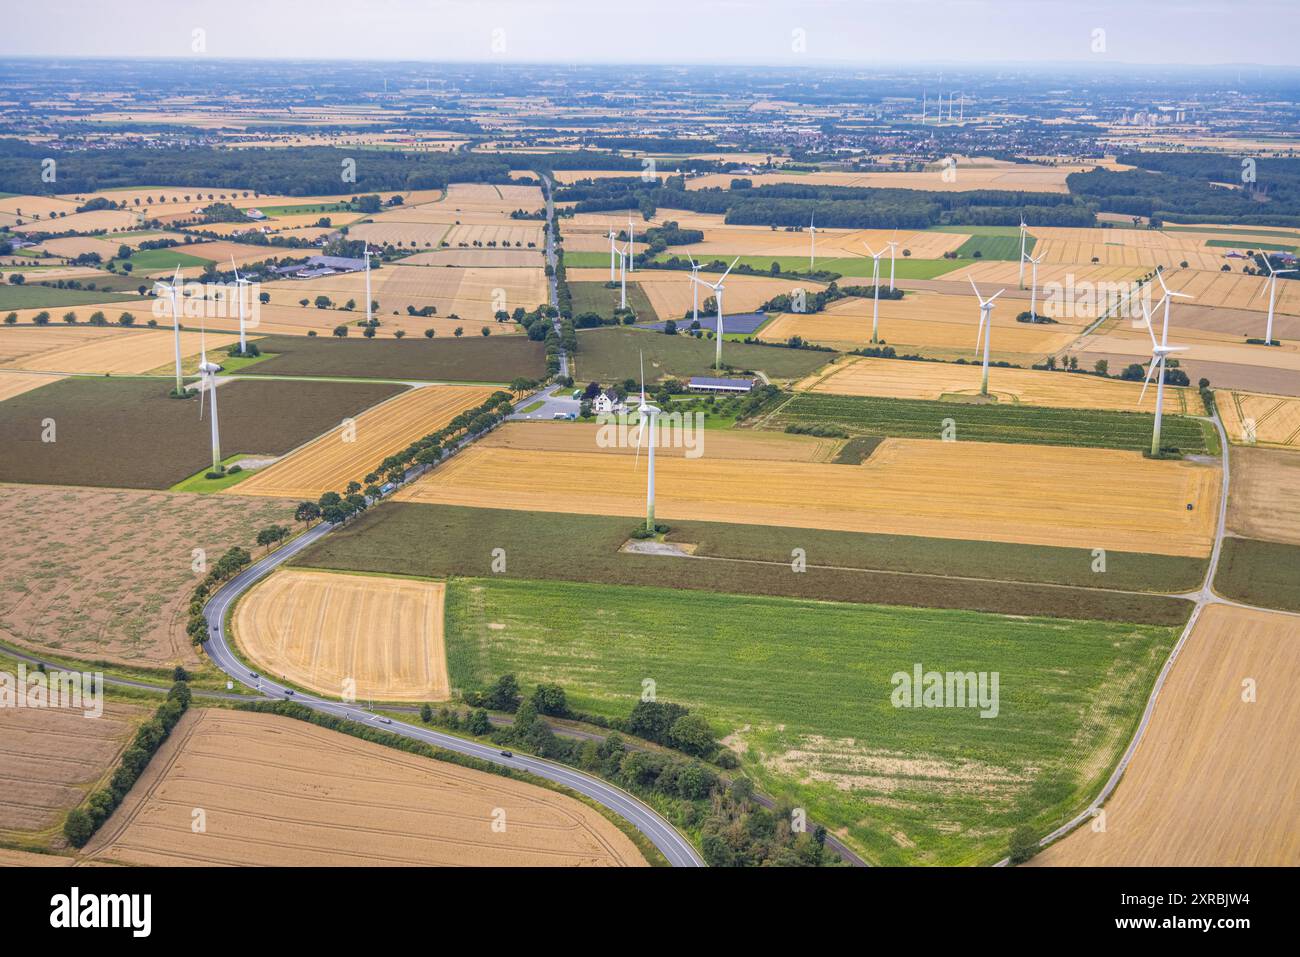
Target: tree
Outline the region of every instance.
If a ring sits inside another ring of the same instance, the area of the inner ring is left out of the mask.
[[[431,328],[424,330],[424,337],[431,339],[435,337],[435,330]]]
[[[406,334],[404,330],[400,329],[394,331],[394,337],[399,340],[405,337]]]
[[[1107,359],[1099,359],[1094,365],[1094,370],[1098,375],[1107,376],[1108,374],[1109,364]]]
[[[521,697],[518,683],[515,675],[507,673],[500,676],[494,684],[489,688],[484,697],[484,703],[487,708],[498,711],[515,712],[520,705]]]
[[[1033,829],[1027,825],[1021,825],[1014,830],[1010,838],[1009,857],[1011,865],[1017,865],[1028,860],[1038,853],[1039,845]]]
[[[46,311],[42,311],[32,318],[35,325],[47,325],[50,320],[50,314]]]
[[[481,334],[483,337],[487,337],[491,335],[491,329],[487,326],[482,326],[481,329]]]
[[[458,338],[463,336],[463,327],[457,326],[454,331],[454,336]]]
[[[679,750],[694,756],[706,757],[718,748],[709,724],[699,715],[687,714],[674,721],[669,730],[668,743]]]
[[[64,824],[64,835],[72,846],[79,848],[85,845],[93,835],[95,830],[94,822],[86,812],[80,808],[75,808],[69,812]]]
[[[542,714],[559,717],[566,717],[569,713],[566,694],[562,686],[553,683],[537,685],[532,700],[538,712]]]
[[[677,323],[672,319],[666,321],[663,331],[665,335],[677,335]]]
[[[345,338],[348,334],[348,329],[346,325],[339,325],[334,328],[333,335],[340,338]]]
[[[433,711],[431,705],[427,702],[422,704],[420,711],[420,720],[426,724],[431,723],[433,716]]]
[[[319,309],[328,309],[332,304],[332,300],[326,295],[317,295],[314,301],[315,307]]]
[[[295,511],[295,520],[309,524],[314,520],[319,519],[321,515],[321,507],[315,503],[308,501],[304,501],[299,504]]]
[[[366,325],[363,331],[363,337],[370,339],[375,338],[376,334],[375,327],[372,325]]]
[[[123,326],[128,327],[133,325],[135,320],[133,315],[128,312],[124,312],[119,316],[118,323]]]
[[[487,734],[490,729],[490,722],[488,714],[486,710],[480,708],[473,711],[469,716],[466,727],[471,734],[478,735],[482,735]]]

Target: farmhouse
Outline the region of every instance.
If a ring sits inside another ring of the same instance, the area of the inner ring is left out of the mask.
[[[592,399],[592,411],[597,414],[606,414],[622,412],[626,411],[626,404],[614,390],[603,390]]]
[[[717,394],[744,394],[753,390],[755,380],[740,378],[730,378],[700,377],[696,376],[690,379],[688,384],[690,391]]]

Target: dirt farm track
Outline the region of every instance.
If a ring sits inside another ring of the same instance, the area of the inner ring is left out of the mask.
[[[392,866],[644,866],[644,860],[626,836],[594,810],[566,796],[514,780],[391,749],[286,717],[205,709],[187,713],[123,803],[84,850],[91,862],[145,865]],[[207,809],[205,833],[191,830],[193,808]]]

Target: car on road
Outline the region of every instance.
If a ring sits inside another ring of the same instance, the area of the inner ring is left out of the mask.
[[[392,724],[391,718],[381,716],[376,719],[381,723],[388,724]]]
[[[292,696],[295,695],[295,691],[291,689],[286,689],[285,693],[287,697],[288,696]]]
[[[513,758],[514,756],[512,751],[507,750],[503,750],[499,752],[501,756],[508,758]]]
[[[251,678],[260,680],[260,676],[258,673],[249,671],[249,674]]]

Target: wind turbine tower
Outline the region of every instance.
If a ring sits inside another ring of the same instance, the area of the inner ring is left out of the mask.
[[[988,384],[990,353],[991,325],[991,313],[994,302],[1005,290],[1000,290],[986,301],[979,293],[974,281],[968,277],[973,290],[976,295],[980,305],[980,316],[976,347],[978,351],[981,337],[983,341],[982,380],[980,395],[988,396]]]
[[[724,311],[723,304],[724,280],[737,263],[740,257],[739,255],[716,282],[712,283],[696,278],[694,281],[709,288],[714,291],[717,312],[715,337],[716,347],[715,368],[719,370],[722,368],[722,343],[724,331]]]
[[[641,390],[639,410],[640,416],[637,444],[637,458],[639,459],[642,437],[648,421],[650,434],[647,446],[648,470],[647,474],[646,527],[647,532],[653,534],[656,529],[654,512],[655,504],[655,451],[658,436],[657,421],[660,409],[646,402],[644,376],[644,361],[641,357]]]
[[[1275,307],[1277,276],[1287,273],[1295,272],[1295,269],[1287,269],[1275,270],[1272,265],[1267,251],[1262,253],[1265,264],[1269,271],[1269,277],[1266,284],[1269,294],[1269,301],[1266,330],[1265,345],[1270,344],[1274,341],[1272,332]],[[1260,292],[1256,295],[1262,295],[1265,287],[1261,287]]]
[[[180,266],[178,265],[171,285],[155,280],[155,289],[159,290],[168,294],[170,302],[173,321],[175,369],[175,393],[180,396],[184,391],[181,362],[178,290],[180,279]]]
[[[236,283],[236,294],[238,298],[239,320],[239,347],[241,355],[247,355],[245,308],[246,287],[252,285],[250,281],[240,276],[232,255],[231,261]],[[367,288],[367,298],[369,298],[369,288]],[[369,278],[367,268],[367,287]]]

